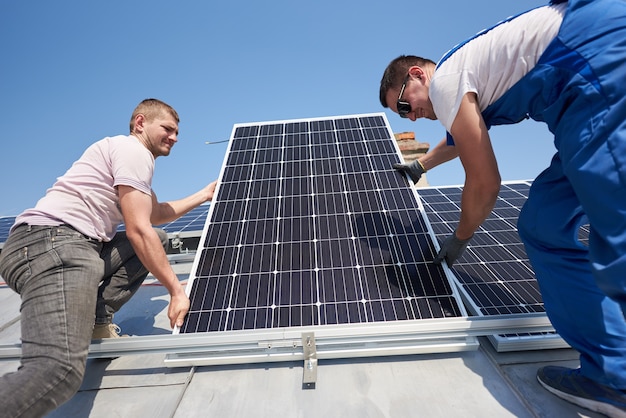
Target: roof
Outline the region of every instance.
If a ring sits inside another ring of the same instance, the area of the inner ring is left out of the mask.
[[[599,416],[561,400],[543,389],[535,379],[536,370],[547,363],[574,367],[578,366],[577,353],[570,349],[558,349],[497,353],[486,338],[480,337],[478,350],[439,354],[418,354],[401,356],[319,360],[315,389],[303,389],[303,361],[210,366],[166,367],[164,354],[125,355],[112,359],[89,359],[82,388],[72,399],[52,413],[48,417],[134,417],[138,416],[163,417],[277,417],[317,417],[321,416],[398,417],[420,416],[437,417],[463,416],[468,417],[520,417],[565,416],[595,417]],[[167,291],[150,276],[134,297],[116,314],[115,321],[129,337],[170,334],[167,306]],[[0,287],[0,344],[5,345],[19,342],[19,297],[3,283]],[[192,264],[183,262],[172,264],[182,281],[187,279]],[[18,361],[0,361],[0,374],[17,369]]]

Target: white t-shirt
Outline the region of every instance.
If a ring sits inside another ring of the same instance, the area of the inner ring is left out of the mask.
[[[16,218],[15,226],[24,223],[35,225],[53,225],[68,224],[85,235],[103,241],[110,241],[115,234],[118,226],[123,221],[116,186],[123,185],[132,187],[151,196],[151,183],[153,175],[155,160],[152,154],[136,137],[120,135],[103,139],[91,145],[63,176],[59,177],[52,187],[48,189],[45,196],[39,200],[34,208],[26,210]]]
[[[489,29],[482,31],[473,38],[457,46],[447,53],[437,66],[429,88],[429,95],[437,118],[449,132],[459,109],[462,98],[468,92],[476,92],[481,112],[497,100],[534,67],[545,50],[558,33],[567,4],[563,3],[556,5],[539,7],[504,21]]]

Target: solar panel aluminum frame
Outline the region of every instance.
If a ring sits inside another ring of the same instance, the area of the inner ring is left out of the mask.
[[[569,348],[569,345],[552,329],[547,331],[531,333],[522,333],[517,335],[507,334],[494,334],[486,336],[497,352],[503,352],[546,349],[565,348]],[[482,313],[482,309],[473,298],[466,285],[459,277],[453,266],[452,279],[459,290],[463,301],[471,315],[481,317],[489,317],[492,315],[486,315]],[[429,186],[418,189],[418,194],[420,194],[420,190],[436,190],[440,192],[447,189],[462,189],[463,185],[451,185],[440,187]],[[530,186],[533,181],[525,180],[520,180],[516,181],[503,181],[501,185],[506,186],[524,185]],[[443,223],[456,225],[458,218],[455,213],[453,218],[447,215],[443,215],[444,220]],[[473,252],[472,247],[478,243],[470,241],[466,251],[468,254]],[[450,229],[443,234],[438,234],[433,231],[433,234],[441,240],[445,238]],[[430,227],[432,228],[432,215],[425,205],[425,210],[428,214]],[[511,262],[518,262],[523,261],[529,263],[528,258],[515,260],[512,257]],[[547,319],[546,311],[534,314]],[[488,264],[489,260],[480,260],[482,264]],[[515,228],[509,231],[517,234],[517,229]],[[420,200],[424,200],[423,191]]]
[[[327,338],[331,338],[336,349],[331,351],[338,357],[357,357],[436,352],[445,352],[475,350],[478,346],[476,338],[467,336],[453,337],[442,340],[440,336],[428,338],[421,334],[418,339],[405,331],[412,323],[417,327],[422,320],[409,320],[379,323],[328,325],[314,325],[298,328],[296,332],[313,332],[317,345],[325,345]],[[232,340],[232,350],[222,344],[223,355],[193,358],[185,355],[184,364],[204,365],[211,364],[223,364],[242,361],[239,348],[242,343],[258,346],[265,350],[262,340],[269,330],[279,335],[283,335],[294,327],[283,328],[239,330],[212,332],[209,334],[219,334],[220,340]],[[350,118],[382,117],[389,140],[393,143],[395,153],[401,162],[401,154],[384,113],[365,114],[318,118],[264,122],[252,124],[247,123],[234,125],[220,174],[215,196],[219,195],[228,157],[231,151],[237,129],[252,126],[258,126]],[[466,317],[467,313],[461,301],[459,293],[451,281],[451,273],[445,266],[444,274],[462,317]],[[414,189],[407,182],[407,187],[411,192],[419,209],[423,221],[428,229],[428,236],[431,241],[434,236],[428,223],[426,215]],[[194,273],[198,270],[202,253],[199,248],[192,266],[190,278],[186,289],[190,294],[195,278]],[[211,205],[200,242],[205,242],[209,225],[217,206],[215,202]],[[244,362],[268,361],[266,355],[251,354]],[[177,354],[171,354],[166,357],[166,364],[178,364],[181,360]],[[446,318],[434,319],[442,328],[446,328]],[[281,345],[292,347],[291,339],[287,338]],[[332,328],[332,338],[325,335],[325,331]],[[383,325],[386,332],[381,335],[378,331]],[[173,334],[178,334],[181,330],[175,329]],[[337,337],[336,326],[340,331]],[[276,347],[276,340],[272,345]]]

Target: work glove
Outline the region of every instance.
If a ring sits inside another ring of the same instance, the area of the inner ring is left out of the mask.
[[[414,183],[418,182],[422,175],[426,170],[423,165],[418,161],[420,160],[416,160],[409,164],[396,163],[392,165],[393,168],[408,174],[411,179],[412,179]]]
[[[440,264],[445,258],[448,267],[452,267],[455,261],[461,256],[468,244],[471,239],[471,237],[465,240],[458,239],[456,235],[456,230],[449,237],[445,239],[441,246],[440,250],[437,256],[434,261],[435,264]]]

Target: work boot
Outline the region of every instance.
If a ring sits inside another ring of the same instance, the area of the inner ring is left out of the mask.
[[[111,323],[107,323],[105,324],[95,324],[93,330],[92,339],[117,338],[123,337],[127,337],[129,335],[120,335],[121,330],[120,327],[115,324]]]
[[[546,366],[538,370],[537,377],[540,384],[546,389],[557,396],[572,403],[595,412],[599,412],[605,414],[610,417],[626,417],[626,392],[618,389],[614,389],[600,384],[579,374],[581,369],[568,369],[563,367],[553,366]]]

